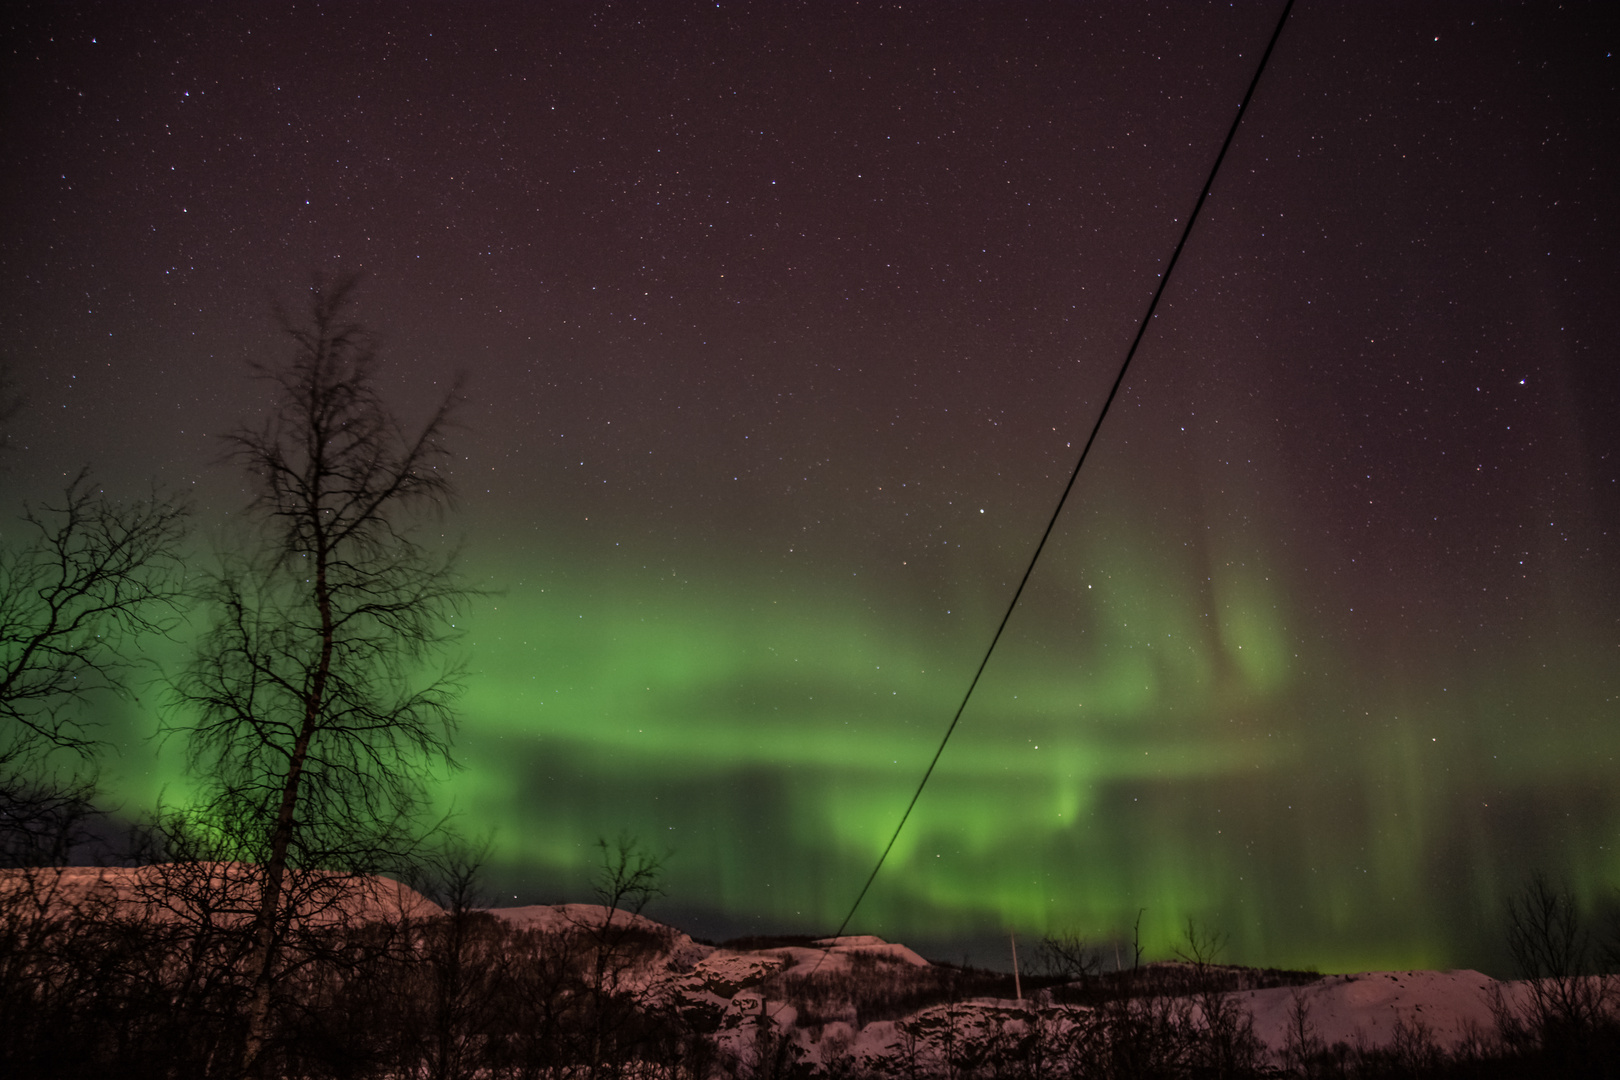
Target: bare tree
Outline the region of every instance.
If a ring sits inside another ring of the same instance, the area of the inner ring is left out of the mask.
[[[1261,1054],[1261,1045],[1254,1033],[1252,1016],[1243,1009],[1236,996],[1227,990],[1217,960],[1226,947],[1226,935],[1189,917],[1185,934],[1185,945],[1174,950],[1176,957],[1185,965],[1190,996],[1197,1007],[1197,1021],[1183,1026],[1188,1055],[1197,1067],[1209,1075],[1228,1077],[1251,1075],[1257,1068]]]
[[[89,815],[93,784],[83,777],[52,778],[52,766],[65,757],[69,765],[82,766],[92,758],[98,743],[85,706],[96,694],[126,694],[133,644],[145,634],[168,632],[177,617],[184,592],[179,549],[186,531],[187,506],[158,496],[120,504],[110,499],[82,471],[67,485],[60,502],[24,509],[21,540],[0,550],[0,828],[5,842],[0,857],[13,864],[62,860],[73,837],[73,825]]]
[[[1535,1052],[1568,1068],[1585,1067],[1604,1044],[1612,1046],[1620,1039],[1620,1018],[1614,1014],[1615,981],[1594,973],[1594,946],[1569,886],[1554,883],[1542,871],[1534,871],[1521,890],[1507,902],[1507,945],[1528,989],[1528,998],[1516,1009],[1506,1005],[1499,994],[1493,1005],[1500,1034],[1505,1042],[1522,1052]]]
[[[1302,1076],[1312,1076],[1313,1063],[1325,1052],[1325,1042],[1317,1035],[1317,1029],[1311,1018],[1311,1005],[1304,988],[1296,988],[1292,993],[1284,1031],[1284,1042],[1281,1055],[1283,1067],[1291,1073]]]
[[[239,857],[262,871],[247,972],[254,981],[241,1060],[244,1075],[257,1071],[267,1038],[279,949],[294,913],[285,898],[289,868],[373,872],[409,849],[427,807],[423,770],[451,764],[458,671],[441,659],[467,595],[455,572],[455,552],[437,550],[417,538],[423,515],[442,512],[450,498],[444,437],[460,395],[452,388],[423,425],[408,432],[381,398],[374,381],[376,352],[368,332],[346,316],[356,279],[345,278],[313,287],[307,323],[283,322],[295,348],[289,364],[260,371],[276,394],[266,422],[230,435],[235,455],[256,489],[250,512],[260,532],[245,555],[225,556],[206,593],[214,618],[176,687],[194,773],[209,780],[211,794],[200,808],[202,817],[226,823]]]
[[[594,957],[587,990],[591,1016],[589,1023],[591,1078],[616,1074],[624,1056],[624,1044],[642,1018],[642,1001],[634,990],[626,986],[627,977],[637,964],[667,944],[659,931],[638,918],[648,904],[664,894],[661,883],[665,859],[654,854],[626,831],[611,844],[603,837],[597,843],[601,860],[591,888],[601,910],[575,923],[588,936]]]
[[[485,909],[479,881],[494,840],[488,836],[476,842],[450,837],[423,861],[419,889],[441,907],[445,914],[420,927],[419,963],[424,979],[417,996],[423,1002],[419,1027],[419,1053],[425,1076],[433,1080],[453,1080],[478,1074],[480,1036],[496,1025],[500,986],[510,980],[513,959],[506,948],[514,934]]]
[[[1520,892],[1510,897],[1507,903],[1507,944],[1520,974],[1530,980],[1562,980],[1586,974],[1590,945],[1589,935],[1582,925],[1575,898],[1567,886],[1555,884],[1542,871],[1534,871]]]
[[[1100,972],[1102,959],[1100,950],[1093,942],[1072,931],[1066,931],[1043,938],[1040,953],[1046,975],[1062,980],[1067,984],[1078,984],[1082,993],[1090,981]]]

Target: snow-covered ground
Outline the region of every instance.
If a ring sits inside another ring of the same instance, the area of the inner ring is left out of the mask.
[[[1386,1047],[1393,1041],[1398,1024],[1414,1031],[1421,1024],[1438,1046],[1450,1051],[1472,1034],[1493,1031],[1492,996],[1500,990],[1509,1004],[1517,1004],[1523,989],[1522,984],[1500,982],[1473,970],[1441,972],[1420,970],[1332,975],[1307,986],[1250,991],[1238,994],[1236,999],[1253,1018],[1256,1036],[1276,1050],[1284,1046],[1297,1001],[1303,1005],[1315,1036],[1328,1046],[1341,1042],[1351,1046]]]
[[[670,995],[717,1015],[716,1041],[737,1054],[756,1041],[763,1027],[798,1044],[804,1060],[829,1063],[834,1054],[870,1068],[902,1056],[929,1052],[929,1044],[949,1035],[952,1040],[993,1038],[1029,1031],[1032,1025],[1050,1030],[1072,1023],[1082,1009],[1051,1005],[1048,994],[1021,1001],[980,998],[924,1008],[905,1018],[855,1025],[843,1020],[800,1026],[796,1009],[770,991],[783,985],[782,977],[827,978],[851,972],[852,957],[863,955],[893,969],[932,967],[926,960],[905,946],[873,936],[856,936],[754,950],[735,950],[705,945],[652,921],[635,917],[636,924],[666,936],[667,950],[655,963],[638,968],[635,983],[648,992]],[[1474,1036],[1490,1042],[1495,1032],[1494,1000],[1520,1008],[1529,996],[1525,983],[1499,981],[1474,970],[1454,971],[1399,971],[1330,975],[1302,986],[1234,992],[1231,997],[1252,1020],[1254,1033],[1279,1061],[1293,1031],[1297,1043],[1302,1015],[1307,1037],[1318,1047],[1344,1046],[1364,1051],[1390,1048],[1399,1038],[1421,1038],[1448,1052]],[[491,913],[517,926],[556,929],[600,924],[606,911],[586,905],[493,909]],[[633,918],[621,912],[614,917],[623,922]]]
[[[1083,1007],[1053,1004],[1050,993],[1021,1001],[980,998],[939,1004],[946,975],[906,946],[867,935],[756,949],[718,948],[639,915],[581,903],[489,909],[488,914],[517,929],[565,935],[588,949],[610,940],[617,955],[613,986],[696,1019],[720,1048],[743,1057],[769,1042],[791,1042],[804,1062],[830,1064],[837,1060],[883,1073],[903,1058],[913,1063],[966,1040],[1016,1040],[1037,1031],[1052,1035],[1085,1026],[1088,1014]],[[1496,1034],[1496,1009],[1524,1010],[1532,988],[1523,982],[1500,982],[1474,970],[1374,972],[1325,976],[1306,985],[1234,992],[1227,998],[1252,1019],[1254,1033],[1276,1058],[1304,1032],[1313,1046],[1377,1050],[1416,1039],[1450,1051],[1474,1037],[1490,1044]],[[169,888],[211,893],[216,899],[212,919],[241,922],[253,909],[251,872],[232,864],[194,864],[189,867],[0,871],[0,906],[31,904],[59,913],[73,908],[97,917],[135,915],[161,919],[183,917],[165,897]],[[294,879],[316,906],[304,917],[311,923],[434,918],[443,910],[408,888],[386,879],[370,879],[355,889],[350,878],[323,904],[325,876],[305,873]],[[871,995],[893,987],[897,995],[880,1001],[934,1001],[907,1014],[863,1021],[845,994],[864,986],[867,1017],[884,1012],[871,1006]],[[814,1013],[801,1020],[795,1001]],[[934,992],[904,995],[911,986]]]
[[[231,925],[252,917],[259,900],[254,876],[260,868],[227,862],[202,862],[183,864],[158,864],[132,868],[100,867],[0,869],[0,903],[64,913],[71,910],[123,918],[192,919],[204,911],[218,925]],[[414,890],[390,878],[375,876],[353,877],[322,872],[290,870],[284,885],[289,902],[297,902],[300,917],[311,925],[428,918],[444,914],[441,908]]]

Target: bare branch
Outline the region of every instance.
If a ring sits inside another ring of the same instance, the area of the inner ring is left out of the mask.
[[[61,749],[86,758],[96,747],[92,732],[79,707],[94,692],[124,693],[135,641],[145,634],[167,634],[177,621],[185,594],[180,546],[186,533],[188,506],[157,496],[131,503],[116,503],[101,494],[83,471],[67,487],[59,503],[26,510],[23,520],[29,540],[0,553],[0,767],[13,772],[20,763]]]
[[[469,596],[456,574],[455,555],[419,543],[414,530],[425,514],[441,513],[451,498],[444,437],[461,396],[458,383],[421,428],[408,433],[375,389],[376,352],[369,333],[345,314],[357,281],[349,277],[315,285],[306,323],[282,322],[294,346],[289,364],[260,372],[277,397],[266,423],[230,435],[234,457],[256,484],[251,508],[261,530],[261,550],[223,559],[207,593],[215,615],[174,695],[187,718],[191,770],[210,783],[210,794],[192,813],[229,840],[230,856],[263,866],[251,964],[255,982],[241,1069],[251,1074],[268,1038],[267,1018],[288,908],[283,893],[292,869],[358,873],[390,868],[409,857],[427,815],[424,769],[455,766],[450,755],[461,669],[442,658],[456,636],[454,621]]]

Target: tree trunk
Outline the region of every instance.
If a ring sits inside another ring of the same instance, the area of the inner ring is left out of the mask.
[[[301,779],[310,743],[323,710],[325,685],[329,676],[333,643],[333,629],[324,550],[318,552],[315,590],[322,631],[321,649],[316,674],[306,702],[304,720],[293,749],[272,836],[260,906],[254,922],[255,947],[249,965],[255,983],[248,1011],[248,1028],[243,1050],[241,1074],[245,1079],[255,1074],[268,1032],[276,946],[276,929]]]

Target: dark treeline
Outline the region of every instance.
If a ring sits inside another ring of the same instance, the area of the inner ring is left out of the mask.
[[[626,974],[664,950],[665,939],[625,911],[552,930],[518,930],[487,913],[464,908],[419,917],[408,889],[377,894],[374,879],[294,874],[290,891],[303,893],[307,917],[291,916],[279,947],[264,1046],[252,1066],[255,1075],[314,1077],[544,1077],[620,1075],[633,1060],[679,1063],[702,1053],[679,1017],[624,984]],[[47,1077],[209,1078],[242,1076],[241,1053],[256,987],[253,867],[182,863],[147,867],[136,873],[79,868],[6,871],[0,896],[0,1075]]]
[[[523,928],[471,906],[468,874],[428,889],[444,906],[423,904],[418,893],[370,878],[296,873],[287,880],[290,903],[254,1075],[266,1077],[616,1079],[620,1078],[915,1077],[1056,1080],[1230,1077],[1604,1077],[1618,1075],[1620,1043],[1614,980],[1590,974],[1602,953],[1548,952],[1574,940],[1568,896],[1538,879],[1515,900],[1512,927],[1524,960],[1544,963],[1533,993],[1515,1005],[1499,1000],[1495,1025],[1448,1050],[1418,1018],[1403,1019],[1386,1045],[1327,1045],[1317,1034],[1305,995],[1297,994],[1284,1046],[1267,1051],[1238,1002],[1238,990],[1310,984],[1310,972],[1265,972],[1215,963],[1193,934],[1181,960],[1102,973],[1056,969],[1026,982],[1027,1001],[1009,1001],[1008,975],[943,965],[919,968],[882,955],[855,956],[846,968],[815,977],[763,967],[725,987],[700,979],[673,932],[635,914],[656,889],[631,850],[607,848],[600,907],[580,908],[546,928]],[[80,868],[5,871],[0,899],[0,1076],[230,1079],[243,1075],[241,1053],[255,992],[253,904],[258,867],[193,861],[109,871]],[[858,1056],[854,1039],[864,1025],[892,1022],[891,1051],[880,1061]]]

